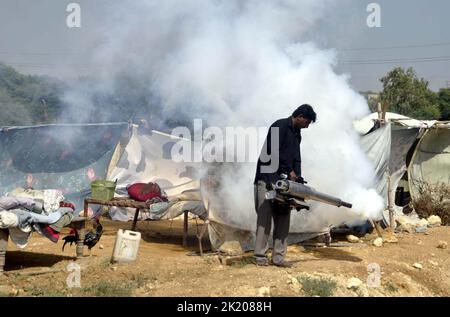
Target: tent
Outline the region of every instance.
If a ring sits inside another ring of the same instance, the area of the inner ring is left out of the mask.
[[[141,219],[172,219],[187,211],[209,222],[208,229],[211,244],[215,249],[228,240],[239,240],[244,249],[252,249],[254,238],[253,228],[243,226],[241,221],[222,208],[219,201],[215,201],[201,171],[210,170],[199,163],[178,163],[173,160],[174,145],[182,143],[195,148],[191,141],[140,126],[122,123],[68,125],[67,124],[3,128],[0,132],[0,194],[4,194],[18,187],[28,187],[61,189],[68,200],[74,201],[80,211],[83,200],[90,192],[90,182],[98,177],[117,181],[116,195],[126,195],[126,185],[136,182],[157,182],[174,201],[165,212],[154,215],[143,213]],[[388,193],[393,197],[400,180],[407,171],[412,195],[416,195],[415,184],[421,181],[450,183],[450,123],[416,120],[387,112],[386,117],[388,124],[376,129],[376,113],[355,123],[355,129],[361,133],[361,145],[376,168],[378,193],[388,201]],[[301,230],[291,230],[289,242],[300,242],[328,232],[330,228],[308,232],[308,214],[295,213],[293,222],[304,224]],[[133,218],[134,210],[111,208],[110,215],[113,220],[127,221]],[[227,164],[217,167],[220,174],[222,168],[234,168]],[[256,217],[253,213],[245,213],[240,216]],[[384,219],[389,220],[386,212]],[[390,190],[387,186],[390,178]]]
[[[378,193],[385,198],[387,207],[389,194],[392,202],[395,202],[395,194],[400,181],[405,175],[407,176],[411,198],[418,198],[420,185],[424,183],[433,184],[442,183],[450,185],[450,123],[431,120],[417,120],[393,113],[387,112],[385,118],[386,124],[377,129],[377,122],[378,114],[374,113],[354,123],[354,128],[362,135],[361,142],[367,154],[374,164],[378,176],[377,185]],[[384,222],[389,223],[387,212],[384,213]],[[397,208],[397,213],[401,210]],[[388,183],[390,188],[388,192]]]
[[[107,178],[111,180],[117,181],[116,195],[127,195],[126,186],[132,183],[141,182],[156,182],[166,192],[173,204],[163,213],[153,215],[144,212],[140,214],[140,219],[171,219],[180,216],[184,211],[188,211],[204,219],[206,215],[206,211],[201,200],[199,188],[200,184],[200,163],[193,163],[175,162],[172,158],[172,150],[175,144],[190,146],[191,141],[183,139],[161,132],[134,125],[131,128],[131,134],[126,144],[118,144],[110,166]],[[128,221],[134,217],[134,209],[113,207],[110,212],[111,219],[119,221]]]
[[[0,195],[4,195],[18,187],[41,189],[59,189],[67,199],[74,203],[79,211],[83,208],[83,200],[90,192],[90,182],[97,178],[105,178],[109,164],[115,148],[122,134],[128,127],[128,123],[110,123],[106,124],[59,124],[19,127],[5,127],[0,130]]]
[[[199,194],[198,168],[193,164],[175,163],[171,157],[171,148],[177,142],[190,142],[167,134],[126,123],[104,123],[100,124],[57,124],[17,127],[5,127],[0,130],[0,195],[4,195],[16,188],[56,189],[61,190],[66,199],[74,203],[78,211],[82,211],[84,199],[91,193],[90,182],[96,179],[109,179],[117,181],[117,195],[126,194],[126,185],[136,182],[157,182],[170,197],[177,199],[165,213],[154,214],[160,218],[175,218],[186,210],[203,217],[206,213]],[[127,214],[127,210],[112,208],[111,213],[112,219],[127,221],[132,214]],[[144,218],[151,216],[142,212]]]
[[[450,185],[450,123],[437,123],[431,128],[426,130],[416,147],[409,166],[408,175],[410,192],[412,197],[417,197],[419,194],[419,189],[422,183],[435,184],[442,183]]]

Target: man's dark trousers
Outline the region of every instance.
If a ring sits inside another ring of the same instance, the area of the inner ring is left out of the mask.
[[[274,222],[273,241],[274,246],[273,247],[272,260],[274,264],[281,264],[284,260],[287,248],[287,239],[289,231],[290,221],[290,210],[282,207],[278,207],[269,200],[264,199],[267,191],[266,184],[264,181],[258,181],[254,186],[255,207],[257,214],[257,223],[256,238],[254,254],[258,262],[266,259],[266,253],[269,247],[268,244],[272,223],[272,217]]]

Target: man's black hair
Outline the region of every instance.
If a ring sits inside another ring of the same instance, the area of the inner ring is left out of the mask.
[[[301,116],[312,121],[313,122],[315,122],[317,118],[317,116],[315,112],[312,107],[308,104],[304,104],[300,106],[293,112],[292,117],[296,117]]]

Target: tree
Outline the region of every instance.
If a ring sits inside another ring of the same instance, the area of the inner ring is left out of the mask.
[[[450,88],[441,88],[438,94],[438,99],[441,115],[441,120],[450,120]]]
[[[58,80],[45,76],[34,76],[21,74],[11,67],[0,63],[0,104],[1,108],[0,117],[0,125],[50,123],[55,121],[60,111],[62,104],[59,97],[64,89],[64,84]]]
[[[26,125],[32,123],[31,117],[28,111],[24,105],[16,102],[8,95],[4,89],[0,88],[0,107],[1,111],[0,118],[0,126]]]
[[[401,68],[395,68],[380,80],[383,85],[383,90],[380,95],[381,100],[384,106],[390,111],[418,119],[439,119],[441,115],[438,96],[428,88],[429,82],[422,78],[418,78],[415,72],[412,68],[405,69]]]

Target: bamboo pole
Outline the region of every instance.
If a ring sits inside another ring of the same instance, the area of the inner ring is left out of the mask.
[[[387,176],[388,194],[388,201],[389,219],[389,225],[392,231],[393,230],[395,229],[395,227],[394,210],[393,205],[391,191],[392,187],[391,182],[391,177],[389,167],[387,170],[388,178]]]

